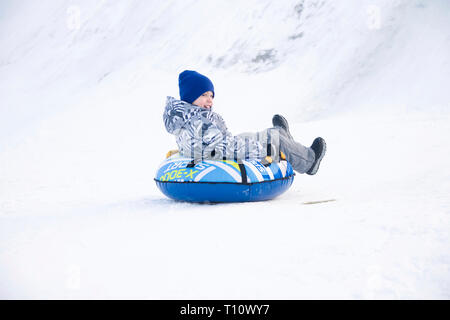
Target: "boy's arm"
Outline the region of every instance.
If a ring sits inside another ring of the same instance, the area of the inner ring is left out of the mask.
[[[177,100],[172,97],[167,97],[166,107],[163,114],[163,120],[166,130],[170,133],[176,135],[176,131],[182,128],[185,124],[185,109],[186,107],[184,102]]]

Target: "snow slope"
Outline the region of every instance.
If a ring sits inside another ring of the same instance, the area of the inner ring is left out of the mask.
[[[450,95],[447,84],[450,79],[450,4],[446,1],[347,1],[343,3],[329,0],[279,1],[85,1],[3,1],[0,5],[0,269],[0,297],[4,299],[24,298],[253,299],[337,298],[342,299],[446,299],[450,298],[449,183]],[[273,113],[283,113],[290,121],[293,135],[308,146],[319,134],[328,142],[328,152],[316,176],[297,175],[291,189],[275,200],[257,203],[200,205],[170,201],[161,194],[152,180],[157,166],[175,142],[162,125],[162,111],[166,95],[178,96],[177,76],[183,69],[194,69],[209,75],[216,87],[215,110],[223,115],[232,133],[268,128]],[[311,205],[306,202],[328,199],[336,201]]]

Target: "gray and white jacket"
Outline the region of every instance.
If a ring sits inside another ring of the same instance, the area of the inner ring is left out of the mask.
[[[263,159],[267,154],[267,134],[270,134],[270,129],[257,133],[248,133],[235,136],[229,132],[223,119],[220,115],[208,109],[193,105],[184,101],[176,99],[172,97],[167,97],[163,118],[165,126],[168,132],[175,135],[177,144],[181,155],[187,157],[197,160],[210,159],[220,160],[225,159],[232,160],[247,159]]]

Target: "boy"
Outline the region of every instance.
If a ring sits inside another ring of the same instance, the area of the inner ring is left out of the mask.
[[[262,160],[269,156],[275,161],[279,160],[280,152],[284,154],[296,172],[312,175],[317,173],[321,161],[326,151],[325,141],[319,137],[315,139],[311,147],[306,147],[294,140],[289,131],[289,127],[286,119],[280,115],[273,115],[272,122],[274,127],[255,133],[247,133],[234,136],[229,132],[222,117],[218,114],[212,111],[213,101],[215,94],[214,87],[210,79],[195,71],[186,70],[179,74],[179,81],[180,101],[172,97],[167,98],[163,119],[168,132],[175,135],[180,154],[198,161],[205,159],[224,160],[247,160],[251,159]]]

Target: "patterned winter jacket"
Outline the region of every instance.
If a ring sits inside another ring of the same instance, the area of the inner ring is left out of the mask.
[[[197,160],[210,159],[220,160],[259,159],[264,158],[267,154],[267,149],[262,142],[266,137],[261,137],[262,140],[255,138],[257,134],[244,134],[233,136],[228,130],[222,117],[218,114],[208,109],[196,106],[172,97],[167,97],[163,118],[165,126],[168,132],[175,135],[180,154],[187,157]]]

